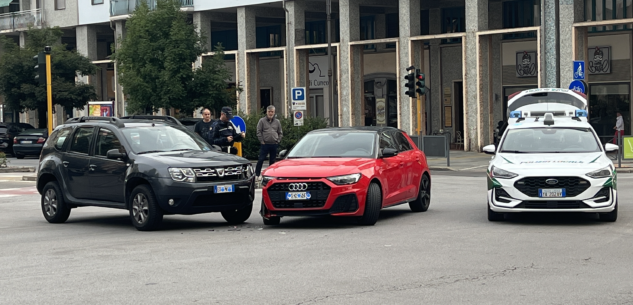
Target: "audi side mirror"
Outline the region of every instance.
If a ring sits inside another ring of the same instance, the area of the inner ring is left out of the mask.
[[[496,148],[495,145],[488,145],[483,147],[483,152],[487,154],[493,154],[493,156],[496,152]]]
[[[114,160],[118,159],[122,159],[126,157],[127,156],[126,153],[119,152],[119,150],[117,149],[110,149],[112,150],[108,150],[106,154],[107,159],[114,159]]]
[[[286,156],[287,152],[287,150],[283,150],[279,152],[279,158],[282,159]]]
[[[382,157],[385,158],[393,157],[398,155],[398,151],[396,149],[390,148],[384,148],[382,151]]]

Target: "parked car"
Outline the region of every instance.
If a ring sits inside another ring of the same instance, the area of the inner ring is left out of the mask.
[[[48,137],[48,129],[27,129],[14,137],[13,144],[13,155],[18,159],[23,159],[27,155],[40,155],[43,146]]]
[[[42,197],[41,206],[45,219],[52,223],[62,223],[68,219],[71,209],[84,206],[93,206],[128,209],[132,224],[140,231],[157,229],[165,214],[193,214],[219,212],[230,224],[239,224],[250,218],[255,194],[254,172],[250,161],[240,157],[216,151],[199,136],[179,126],[163,121],[140,119],[124,119],[101,117],[72,118],[54,130],[43,148],[38,169],[37,188]]]
[[[350,216],[358,217],[360,225],[374,225],[379,217],[380,210],[392,206],[408,203],[413,212],[424,212],[430,207],[431,177],[424,153],[418,149],[406,133],[401,130],[390,127],[355,127],[353,128],[329,128],[312,131],[305,135],[288,153],[281,151],[280,156],[286,158],[268,167],[262,174],[262,216],[265,225],[278,225],[282,216],[312,216],[317,215]]]
[[[0,150],[4,151],[5,153],[9,153],[13,154],[13,149],[14,137],[25,130],[30,129],[35,129],[35,127],[27,123],[0,123]],[[2,130],[6,128],[6,132],[2,133]]]

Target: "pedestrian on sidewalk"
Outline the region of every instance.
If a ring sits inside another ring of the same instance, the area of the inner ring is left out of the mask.
[[[236,155],[238,150],[233,146],[235,142],[241,142],[245,137],[245,132],[237,133],[236,128],[230,120],[233,116],[231,107],[226,106],[222,108],[221,113],[220,120],[215,121],[212,126],[211,135],[212,140],[211,144],[220,146],[223,152],[227,152]]]
[[[202,110],[203,120],[197,122],[194,127],[194,132],[201,136],[205,141],[211,145],[213,145],[212,138],[212,126],[214,122],[211,119],[211,114],[210,109],[206,108]]]
[[[624,136],[624,127],[623,120],[622,116],[620,112],[617,112],[616,115],[617,115],[615,128],[614,126],[613,129],[616,130],[614,139],[613,140],[613,144],[619,144],[618,141],[618,136]]]
[[[276,155],[279,143],[280,143],[283,136],[282,128],[279,120],[275,118],[275,107],[271,105],[267,107],[266,116],[260,119],[257,126],[257,137],[261,145],[260,148],[260,152],[256,168],[256,176],[259,177],[261,173],[263,162],[267,155],[269,155],[269,166],[275,163]]]

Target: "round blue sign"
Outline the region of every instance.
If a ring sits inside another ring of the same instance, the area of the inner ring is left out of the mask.
[[[301,119],[302,117],[302,113],[301,111],[297,111],[296,113],[295,111],[295,118],[297,119]]]
[[[236,130],[238,133],[247,131],[246,130],[246,127],[245,122],[241,117],[237,116],[233,116],[233,117],[230,121],[232,122],[236,129]]]
[[[586,86],[583,80],[575,80],[570,83],[569,89],[572,90],[580,92],[584,94],[586,93]]]

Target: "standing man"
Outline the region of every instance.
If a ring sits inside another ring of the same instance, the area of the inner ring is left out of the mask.
[[[260,177],[263,162],[267,155],[269,155],[269,166],[274,164],[278,146],[281,141],[283,134],[280,121],[275,118],[275,107],[271,105],[267,107],[267,111],[266,116],[260,119],[257,126],[257,136],[260,143],[261,144],[259,158],[256,167],[256,176]]]
[[[211,144],[220,146],[223,152],[227,152],[229,148],[231,154],[237,154],[237,149],[233,147],[233,142],[241,142],[245,136],[244,132],[237,134],[236,130],[234,126],[230,121],[233,117],[232,113],[232,109],[226,106],[222,108],[220,120],[214,122],[211,132],[212,141]]]
[[[623,119],[620,112],[617,112],[616,115],[617,115],[616,122],[616,126],[612,129],[616,130],[614,139],[613,140],[613,144],[619,144],[618,141],[618,135],[623,136],[624,136],[624,128]]]
[[[211,114],[210,109],[206,108],[202,110],[203,120],[196,123],[194,127],[194,132],[201,136],[205,141],[211,145],[213,145],[212,138],[213,121],[211,121]]]

